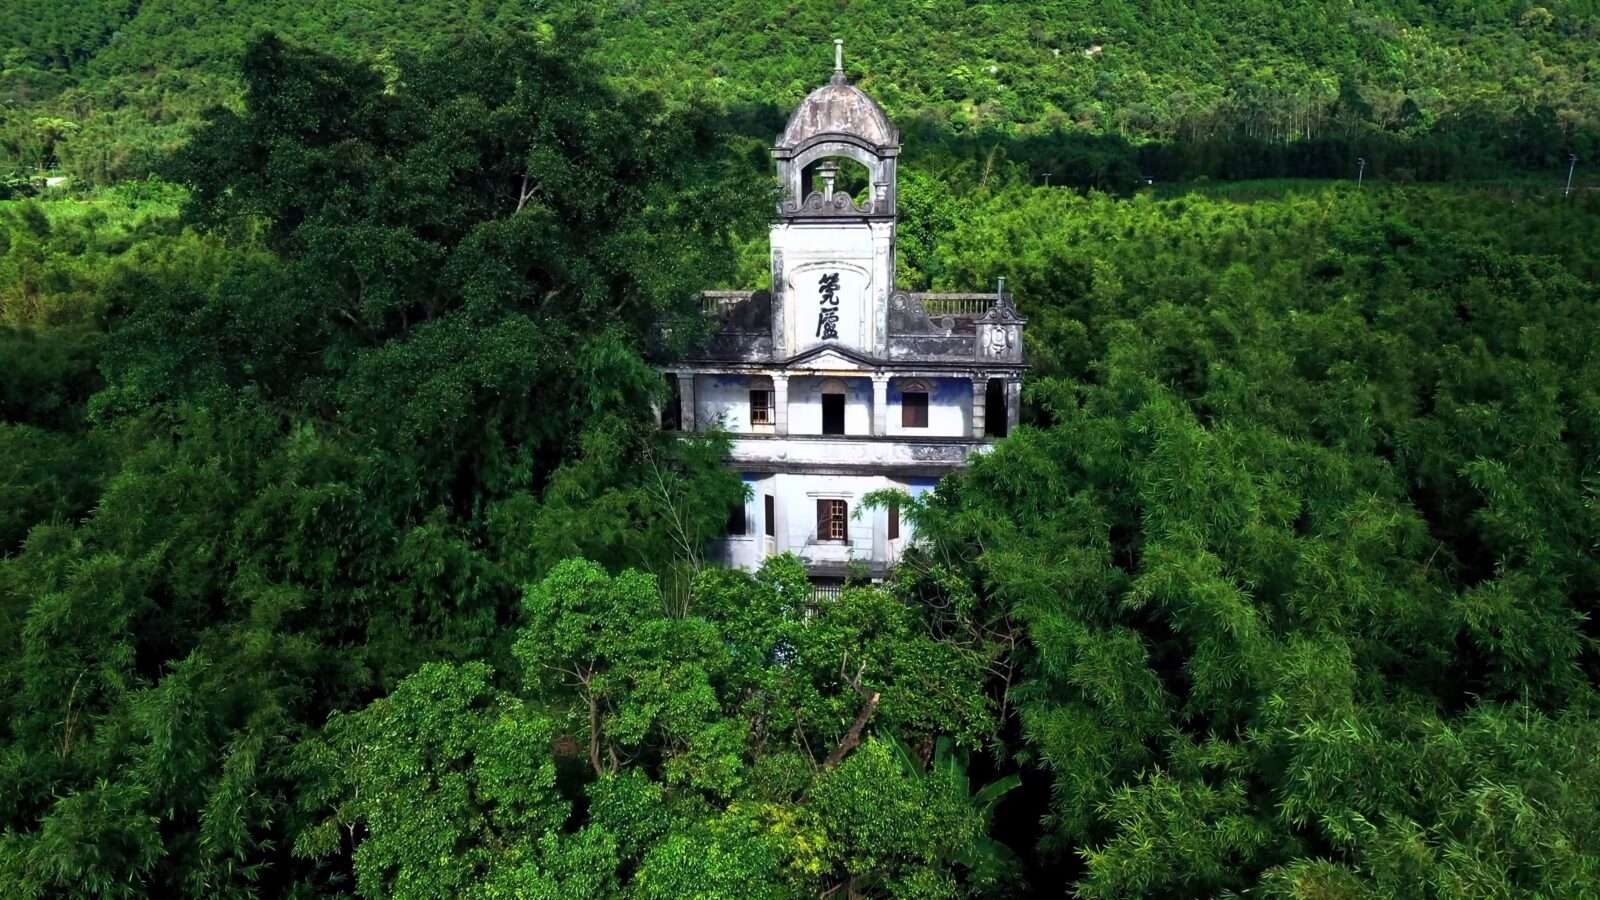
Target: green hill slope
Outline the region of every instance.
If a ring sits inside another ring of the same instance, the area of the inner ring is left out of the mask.
[[[248,36],[265,29],[340,55],[384,61],[477,31],[514,29],[546,41],[553,25],[585,20],[591,61],[621,86],[733,109],[742,127],[756,137],[826,73],[830,38],[847,39],[849,69],[923,145],[957,152],[1010,140],[1049,138],[1056,145],[1022,154],[1068,166],[1081,157],[1061,148],[1092,137],[1112,141],[1109,152],[1167,176],[1327,175],[1342,171],[1357,153],[1393,162],[1416,177],[1449,177],[1558,166],[1572,150],[1590,155],[1600,126],[1600,6],[1592,0],[1545,3],[1430,3],[1225,0],[1199,3],[1056,0],[1021,5],[930,0],[907,4],[756,0],[455,3],[342,0],[313,4],[224,0],[20,0],[1,13],[0,166],[10,169],[60,168],[92,182],[143,175],[160,153],[185,139],[203,106],[236,98],[235,62]]]

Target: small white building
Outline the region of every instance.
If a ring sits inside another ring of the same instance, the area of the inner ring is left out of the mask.
[[[791,551],[806,561],[814,579],[825,582],[841,578],[854,561],[876,578],[895,563],[912,535],[896,508],[864,509],[861,498],[885,487],[920,495],[1016,424],[1023,373],[1022,320],[1002,286],[993,293],[930,294],[900,291],[894,285],[898,132],[877,104],[845,79],[838,40],[832,81],[810,94],[793,114],[772,151],[783,190],[770,238],[772,291],[704,293],[705,310],[722,324],[708,346],[665,369],[677,400],[663,413],[663,427],[689,430],[722,428],[734,436],[730,462],[750,488],[750,500],[729,517],[729,533],[712,554],[726,564],[753,569],[769,556]]]

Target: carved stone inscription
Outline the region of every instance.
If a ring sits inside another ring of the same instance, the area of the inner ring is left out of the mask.
[[[839,300],[838,296],[840,276],[837,272],[824,274],[819,281],[819,291],[820,295],[818,319],[815,336],[822,340],[835,340],[839,338],[837,327],[839,318]]]
[[[793,302],[787,321],[795,346],[788,352],[798,352],[819,344],[839,344],[859,348],[867,337],[864,319],[871,312],[869,277],[862,267],[840,260],[818,260],[795,266],[791,260],[785,293]]]

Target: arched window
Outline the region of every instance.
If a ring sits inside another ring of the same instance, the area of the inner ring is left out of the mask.
[[[902,383],[900,392],[901,424],[902,428],[926,428],[929,424],[929,415],[930,389],[928,383],[920,380],[913,380]]]

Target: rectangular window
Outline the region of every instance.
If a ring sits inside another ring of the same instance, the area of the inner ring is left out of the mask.
[[[900,538],[900,518],[897,502],[891,501],[888,507],[888,530],[887,537],[890,541]]]
[[[845,396],[841,394],[830,394],[822,394],[822,413],[823,435],[843,435],[845,431]]]
[[[665,380],[667,387],[667,397],[662,406],[661,424],[664,431],[676,431],[681,430],[681,405],[682,401],[678,377],[672,373],[665,373]]]
[[[775,537],[775,500],[773,495],[764,495],[765,534],[770,537]]]
[[[755,425],[775,425],[775,416],[774,390],[751,390],[750,395],[751,423]]]
[[[817,541],[847,541],[848,508],[846,501],[835,499],[818,499],[817,504]]]
[[[928,427],[929,401],[929,394],[925,392],[907,392],[902,394],[901,404],[902,414],[902,427],[908,427],[923,428]]]
[[[748,533],[746,517],[746,508],[742,502],[730,508],[727,523],[727,535],[732,536],[743,536]]]

